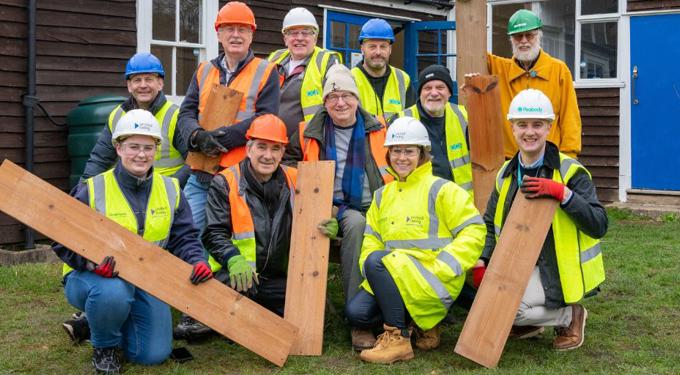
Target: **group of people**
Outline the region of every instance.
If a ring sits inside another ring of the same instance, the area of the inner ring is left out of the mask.
[[[585,297],[596,293],[605,276],[598,239],[607,231],[607,214],[600,204],[589,172],[574,158],[580,150],[580,119],[569,69],[540,48],[542,21],[534,14],[523,9],[510,18],[508,30],[514,58],[488,57],[489,70],[500,77],[502,106],[508,121],[504,129],[506,158],[485,213],[480,214],[473,204],[473,189],[465,107],[448,102],[455,88],[447,67],[433,64],[420,72],[416,87],[405,72],[388,64],[395,36],[388,21],[373,18],[363,25],[359,37],[363,60],[351,70],[343,65],[341,54],[316,46],[319,29],[315,16],[305,8],[294,8],[284,17],[282,31],[285,48],[271,53],[267,59],[257,58],[250,48],[257,27],[252,9],[237,0],[221,7],[214,26],[224,51],[212,60],[199,64],[180,108],[162,95],[164,71],[159,59],[148,53],[138,53],[128,61],[125,76],[130,98],[113,110],[88,162],[82,180],[71,194],[80,201],[194,266],[188,281],[197,285],[213,277],[281,316],[284,310],[297,165],[298,161],[335,160],[332,217],[318,224],[319,231],[339,243],[346,318],[350,327],[352,347],[368,362],[387,363],[414,358],[412,339],[419,350],[438,348],[442,321],[463,290],[473,299],[518,189],[529,198],[550,198],[561,202],[519,309],[511,335],[519,339],[539,335],[547,325],[557,327],[553,347],[565,351],[582,345],[587,311],[579,302]],[[88,260],[56,243],[53,248],[65,263],[63,281],[68,302],[83,312],[62,325],[74,341],[89,336],[94,349],[92,364],[98,373],[119,373],[123,355],[127,360],[148,365],[164,362],[170,354],[173,333],[169,306],[118,277],[113,253],[102,260]],[[199,126],[212,85],[225,85],[244,94],[234,123],[209,132]],[[211,173],[183,164],[189,151],[220,157],[221,172]],[[174,330],[175,337],[186,338],[207,333],[210,329],[186,315]]]

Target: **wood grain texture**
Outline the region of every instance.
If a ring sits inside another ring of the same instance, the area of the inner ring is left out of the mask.
[[[214,279],[197,286],[192,285],[188,279],[193,267],[170,253],[148,242],[85,205],[17,166],[6,159],[0,167],[0,210],[30,226],[77,253],[95,262],[99,262],[107,255],[115,255],[119,277],[144,290],[172,306],[204,323],[216,331],[279,366],[284,364],[297,333],[297,328],[264,308]],[[26,191],[31,191],[31,199],[26,199]]]
[[[210,131],[215,130],[223,126],[231,125],[236,118],[243,93],[225,86],[219,85],[214,85],[209,96],[205,106],[200,124],[203,129]],[[217,173],[219,169],[220,156],[214,157],[210,157],[200,152],[189,152],[185,163],[193,167],[191,169],[198,169],[213,174]],[[233,149],[232,152],[243,152],[244,147],[238,147],[242,150]]]
[[[551,199],[541,199],[527,200],[522,193],[518,191],[481,284],[455,347],[455,352],[488,368],[496,367],[501,356],[521,300],[552,221],[558,202]]]
[[[299,334],[291,350],[291,355],[322,355],[323,336],[330,240],[316,228],[320,222],[331,217],[335,161],[318,161],[316,162],[302,162],[298,164],[298,174],[294,205],[291,245],[289,261],[284,318],[299,328]]]
[[[468,73],[479,73],[484,75],[489,73],[487,65],[487,45],[486,36],[487,2],[484,0],[468,0],[464,1],[456,1],[455,11],[456,29],[456,49],[458,53],[456,57],[456,78],[459,85],[464,81],[464,75]],[[465,104],[467,99],[459,95],[460,104]]]

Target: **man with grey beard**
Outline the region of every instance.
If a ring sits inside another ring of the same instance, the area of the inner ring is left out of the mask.
[[[512,99],[519,92],[528,88],[538,89],[548,96],[556,114],[547,140],[558,146],[561,152],[574,158],[581,152],[581,119],[571,73],[564,62],[551,56],[541,49],[542,29],[542,21],[536,14],[528,10],[522,9],[512,15],[508,23],[508,32],[514,56],[510,59],[488,54],[487,62],[490,74],[498,76],[501,96],[502,113],[507,113]],[[504,125],[504,148],[505,158],[510,159],[519,149],[513,137],[510,122],[506,120]]]

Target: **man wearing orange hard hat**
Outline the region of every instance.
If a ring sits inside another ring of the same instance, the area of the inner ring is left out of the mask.
[[[200,152],[209,156],[220,156],[220,167],[229,167],[241,161],[245,156],[246,133],[255,119],[265,114],[278,113],[280,93],[280,78],[274,64],[254,56],[250,48],[257,25],[252,11],[245,3],[234,1],[226,4],[220,9],[215,22],[217,37],[224,51],[211,61],[202,62],[194,74],[181,107],[177,126],[182,130],[182,138],[187,141],[189,151]],[[225,124],[216,130],[206,131],[200,127],[199,122],[206,115],[205,108],[213,86],[218,84],[227,86],[243,93],[236,119],[232,125]],[[188,180],[184,191],[192,211],[194,222],[201,232],[205,226],[205,207],[208,190],[214,173],[198,170],[196,166],[192,166],[192,174]],[[210,329],[185,316],[174,332],[176,338],[187,338],[207,333]],[[214,272],[220,268],[216,263],[210,261]]]

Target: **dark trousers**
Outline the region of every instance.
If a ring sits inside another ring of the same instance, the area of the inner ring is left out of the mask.
[[[286,286],[287,281],[286,278],[268,278],[260,275],[259,280],[259,284],[254,285],[252,288],[243,294],[260,305],[282,317],[283,317],[284,313]],[[215,275],[215,278],[228,286],[230,286],[228,270],[224,268]]]
[[[374,296],[362,289],[350,300],[346,307],[346,314],[351,326],[366,329],[374,328],[384,323],[391,326],[404,329],[408,326],[406,322],[410,320],[405,305],[394,280],[384,265],[382,258],[387,255],[389,251],[378,251],[369,255],[364,264],[366,278],[374,294]]]

